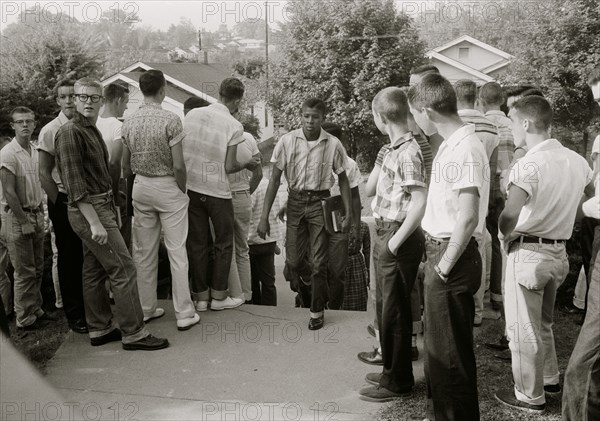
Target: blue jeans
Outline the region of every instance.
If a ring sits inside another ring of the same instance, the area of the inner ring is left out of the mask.
[[[43,268],[44,248],[43,244],[44,236],[44,214],[40,211],[36,213],[26,212],[26,216],[35,229],[35,233],[31,239],[23,237],[21,224],[10,209],[2,211],[2,232],[5,239],[10,259],[14,268],[14,304],[16,316],[16,324],[20,327],[25,327],[34,323],[38,317],[45,313],[41,308],[42,302],[41,288]]]
[[[69,220],[74,232],[80,237],[83,243],[84,260],[83,267],[83,292],[85,308],[86,320],[91,338],[99,337],[108,333],[115,328],[108,293],[105,286],[105,281],[108,276],[115,303],[116,312],[115,317],[123,336],[122,343],[130,343],[146,337],[149,333],[143,321],[143,314],[138,292],[136,268],[117,225],[115,206],[111,193],[100,197],[90,197],[89,200],[97,214],[100,221],[108,234],[107,244],[101,245],[92,239],[90,225],[77,207],[69,207]]]
[[[597,252],[600,247],[600,226],[596,226],[593,247],[593,253],[596,257],[592,263],[591,278],[587,301],[587,310],[585,320],[574,348],[564,377],[564,387],[562,405],[562,415],[564,421],[590,421],[600,419],[600,275],[600,261],[597,257]]]

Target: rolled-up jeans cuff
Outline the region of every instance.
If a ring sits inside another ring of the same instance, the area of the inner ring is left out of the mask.
[[[90,338],[96,338],[101,337],[109,333],[115,329],[116,327],[113,321],[110,326],[104,329],[96,330],[90,330],[88,334]]]
[[[137,331],[137,332],[126,335],[122,333],[122,343],[126,344],[135,342],[144,338],[151,334],[150,333],[147,329],[145,325],[143,325],[142,328]]]
[[[545,404],[545,396],[543,393],[540,397],[534,398],[530,398],[525,395],[517,390],[516,386],[514,389],[515,393],[515,397],[520,401],[533,405],[538,405]]]
[[[191,292],[192,300],[195,301],[209,301],[210,297],[210,293],[208,288],[207,290],[200,292]]]
[[[500,294],[492,293],[491,291],[490,296],[491,300],[497,302],[501,302],[503,301],[503,297],[502,294]]]
[[[310,312],[310,317],[313,318],[318,318],[323,316],[324,315],[324,311],[319,311],[321,312]]]
[[[228,297],[229,293],[228,294],[228,290],[221,291],[215,290],[211,288],[210,291],[212,299],[218,300],[222,300]]]

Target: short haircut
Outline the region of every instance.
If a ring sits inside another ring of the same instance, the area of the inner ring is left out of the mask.
[[[501,105],[505,102],[504,94],[502,88],[499,83],[493,82],[486,82],[480,89],[479,94],[479,98],[484,104],[493,105]]]
[[[439,69],[435,66],[431,64],[425,64],[427,65],[423,65],[415,67],[410,70],[410,75],[421,75],[429,73],[435,73],[440,74]]]
[[[338,124],[331,122],[326,122],[322,124],[322,128],[323,130],[339,139],[341,139],[342,135],[342,128]]]
[[[23,106],[16,106],[10,113],[11,119],[13,118],[14,114],[33,114],[35,117],[35,115],[34,111],[27,107]]]
[[[509,85],[504,87],[503,89],[506,97],[520,96],[526,91],[532,89],[537,89],[537,87],[533,85],[527,84],[523,84],[519,85]]]
[[[114,82],[105,86],[103,91],[103,95],[107,102],[112,102],[125,97],[126,94],[129,94],[129,87],[121,83]]]
[[[58,96],[58,92],[61,87],[74,87],[75,83],[76,83],[75,80],[71,79],[62,79],[57,85],[55,91],[55,95]]]
[[[514,110],[523,116],[533,121],[534,127],[539,130],[548,130],[551,125],[553,117],[553,112],[550,103],[543,97],[535,95],[522,97],[514,103],[512,107]]]
[[[401,88],[393,87],[388,87],[377,93],[373,100],[373,109],[392,123],[401,124],[407,124],[408,104],[406,95]]]
[[[313,108],[318,110],[323,114],[321,115],[325,116],[327,111],[327,107],[324,101],[318,98],[312,97],[307,99],[303,102],[303,103],[301,107],[302,110],[306,108]]]
[[[544,95],[542,91],[540,89],[536,88],[530,88],[521,93],[522,98],[523,97],[532,96],[537,96],[544,97]]]
[[[75,82],[74,86],[75,88],[80,87],[92,87],[96,88],[101,91],[102,91],[103,88],[100,82],[92,78],[86,77],[79,79]]]
[[[412,107],[416,109],[429,108],[443,115],[452,115],[457,114],[457,105],[456,94],[454,89],[449,81],[439,74],[431,73],[424,76],[420,82],[409,89],[408,100]]]
[[[161,88],[166,85],[166,81],[163,72],[159,70],[152,69],[146,71],[142,73],[139,79],[139,86],[141,91],[144,96],[153,96],[157,95]]]
[[[466,79],[462,79],[455,82],[454,87],[458,101],[470,104],[474,104],[477,97],[477,86],[475,82],[471,80]]]
[[[222,98],[230,101],[239,99],[243,98],[245,90],[245,86],[239,79],[235,78],[228,78],[223,80],[220,86],[219,90],[219,94]]]
[[[595,85],[596,83],[600,82],[600,66],[598,66],[591,72],[589,77],[588,79],[588,83],[591,87],[591,85]]]
[[[200,97],[196,96],[192,96],[185,101],[183,105],[185,111],[186,110],[192,110],[192,109],[204,107],[210,105],[210,103],[206,100]]]

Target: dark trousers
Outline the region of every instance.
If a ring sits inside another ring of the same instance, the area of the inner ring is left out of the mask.
[[[500,214],[504,208],[504,202],[498,202],[494,208],[490,209],[486,221],[486,227],[491,236],[492,244],[492,250],[490,274],[490,292],[492,301],[502,301],[497,299],[502,296],[502,282],[503,264],[501,246],[498,236],[498,220]]]
[[[258,305],[277,306],[277,293],[275,285],[275,270],[274,259],[276,242],[269,242],[271,243],[249,245],[249,252],[251,272],[252,296],[252,304]]]
[[[348,263],[348,234],[339,232],[329,236],[328,255],[329,253],[328,273],[327,277],[328,281],[328,294],[327,309],[339,310],[342,306],[344,297],[345,275],[345,271]]]
[[[376,233],[373,253],[375,264],[376,288],[376,309],[378,317],[381,347],[384,365],[380,385],[393,392],[400,393],[411,391],[414,384],[411,354],[412,320],[411,305],[411,292],[416,279],[424,248],[424,236],[420,227],[406,239],[395,256],[389,251],[388,242],[400,227],[400,223],[388,223],[376,221]]]
[[[299,192],[290,190],[287,208],[286,262],[289,270],[296,273],[305,270],[305,260],[310,250],[311,286],[311,299],[310,312],[317,313],[324,311],[328,290],[327,280],[329,236],[325,228],[321,199],[329,196],[329,192]]]
[[[228,280],[233,252],[233,233],[234,219],[232,199],[223,199],[201,194],[188,190],[188,195],[190,199],[188,211],[189,223],[189,231],[187,241],[187,249],[190,266],[191,280],[191,292],[194,301],[208,301],[211,297],[218,300],[225,299],[228,294]],[[209,223],[209,217],[212,222],[215,233],[214,245],[215,257],[212,269],[212,277],[209,279],[209,249],[210,243],[209,239],[211,235]]]
[[[595,255],[598,250],[593,248],[595,228],[600,224],[600,220],[594,218],[584,217],[581,222],[581,246],[582,262],[586,276],[587,283],[586,288],[585,302],[584,311],[587,311],[587,306],[588,296],[591,279],[591,269],[596,257]]]
[[[8,322],[8,318],[7,318],[4,305],[2,299],[2,297],[0,297],[0,331],[7,337],[5,338],[10,338],[10,331]]]
[[[73,230],[68,218],[68,212],[66,204],[68,200],[67,195],[59,192],[55,204],[48,200],[48,210],[54,229],[58,254],[57,263],[60,289],[63,301],[63,308],[68,320],[72,322],[79,320],[85,320],[85,312],[84,308],[82,272],[83,264],[83,247],[81,239]]]
[[[426,241],[427,259],[424,284],[424,329],[425,351],[424,367],[427,386],[428,408],[428,418],[438,421],[468,421],[479,420],[476,362],[473,347],[473,321],[475,309],[474,295],[479,288],[481,282],[482,262],[475,239],[471,239],[463,253],[451,271],[447,281],[442,281],[433,268],[440,260],[449,244],[448,241],[438,241],[428,237]]]

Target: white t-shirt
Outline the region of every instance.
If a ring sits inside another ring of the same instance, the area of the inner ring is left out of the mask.
[[[243,135],[244,141],[237,145],[237,161],[241,164],[245,164],[249,162],[253,156],[259,153],[257,143],[253,135],[245,131]],[[232,192],[249,190],[250,186],[250,182],[253,172],[247,169],[244,169],[236,173],[228,174],[230,188]]]
[[[110,161],[113,143],[121,140],[121,136],[122,122],[115,117],[111,117],[105,118],[99,117],[96,123],[96,127],[100,132],[107,147]]]

